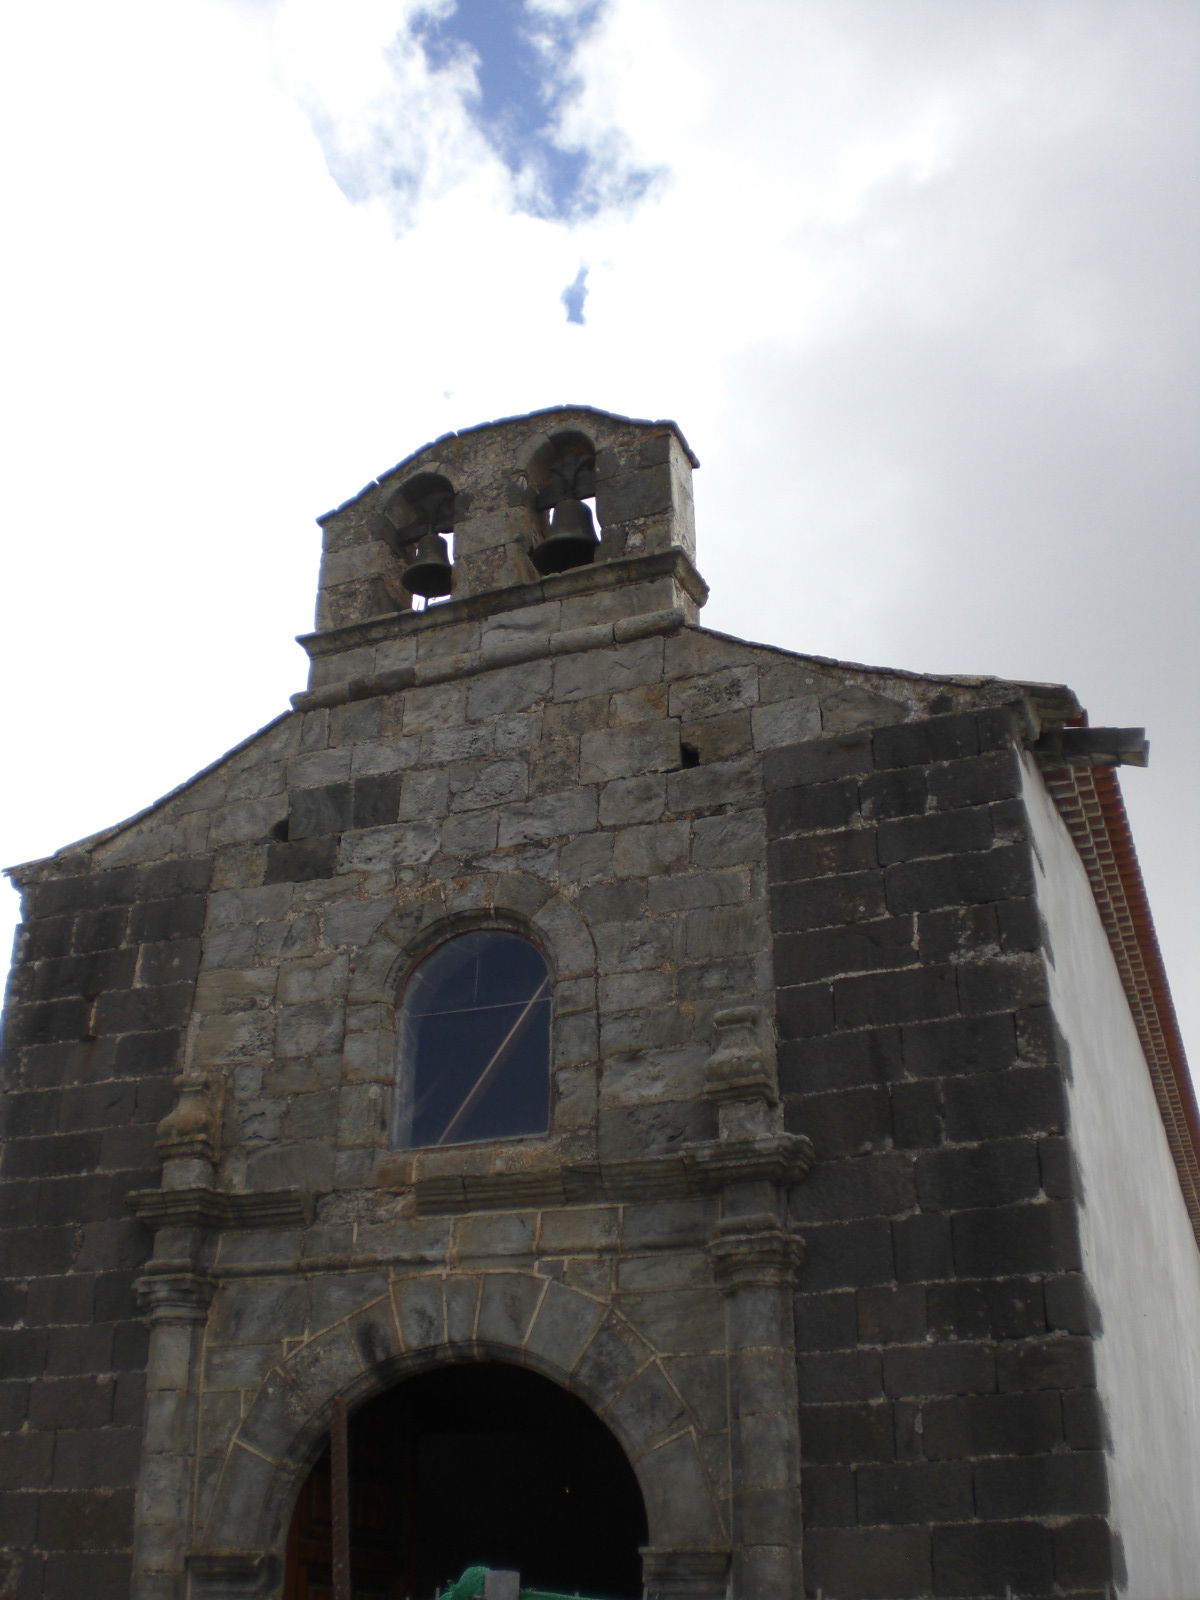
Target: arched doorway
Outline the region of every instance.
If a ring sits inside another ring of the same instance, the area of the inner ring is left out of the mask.
[[[517,1569],[524,1584],[565,1592],[634,1600],[643,1594],[639,1548],[647,1539],[645,1510],[635,1476],[615,1437],[583,1403],[549,1380],[523,1368],[496,1363],[475,1363],[438,1368],[403,1382],[351,1415],[348,1429],[353,1589],[356,1600],[427,1600],[471,1563]],[[288,1540],[285,1600],[328,1600],[331,1590],[330,1458],[327,1450],[314,1466],[297,1499]]]

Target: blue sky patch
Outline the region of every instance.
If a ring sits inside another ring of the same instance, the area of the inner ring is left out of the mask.
[[[581,325],[585,324],[584,306],[588,292],[586,284],[589,268],[585,265],[581,265],[574,281],[563,290],[559,298],[566,309],[567,322]]]
[[[561,141],[559,116],[580,85],[573,63],[576,49],[595,27],[602,13],[603,0],[583,0],[571,16],[551,15],[530,8],[521,0],[458,0],[452,12],[445,17],[418,16],[412,28],[434,72],[467,55],[475,67],[477,91],[466,106],[470,115],[517,181],[518,209],[551,220],[570,222],[585,219],[612,205],[633,203],[644,194],[655,174],[635,168],[624,159],[620,138],[606,137],[603,149],[569,147]]]

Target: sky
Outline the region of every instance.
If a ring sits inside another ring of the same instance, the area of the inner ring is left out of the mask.
[[[1200,1058],[1199,743],[1190,719],[1200,663],[1196,609],[1200,488],[1200,0],[738,0],[171,0],[50,0],[8,9],[0,26],[0,112],[4,136],[2,575],[7,780],[0,791],[0,859],[34,859],[136,812],[280,712],[303,686],[320,542],[314,518],[441,432],[564,402],[677,421],[703,463],[696,477],[699,564],[711,586],[708,626],[804,652],[885,666],[1069,683],[1098,725],[1147,726],[1152,764],[1121,776],[1185,1035]],[[6,947],[17,896],[2,890],[0,940]]]

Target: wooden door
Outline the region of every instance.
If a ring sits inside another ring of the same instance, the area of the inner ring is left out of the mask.
[[[352,1476],[350,1487],[351,1558],[353,1600],[409,1600],[412,1593],[405,1534],[408,1517],[401,1482],[384,1478]],[[300,1491],[289,1534],[283,1600],[332,1600],[332,1554],[331,1485],[328,1458],[324,1458],[314,1469]]]

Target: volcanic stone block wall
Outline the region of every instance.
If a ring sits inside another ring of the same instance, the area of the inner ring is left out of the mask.
[[[1094,1382],[1088,1298],[1080,1267],[1062,1071],[1050,1010],[1011,714],[997,709],[821,738],[765,755],[772,910],[786,1124],[811,1136],[821,1160],[792,1202],[807,1245],[796,1308],[804,1478],[806,1587],[825,1596],[1100,1594],[1112,1574],[1103,1429]]]
[[[6,1141],[0,1180],[0,1259],[4,1264],[0,1325],[0,1591],[5,1597],[104,1600],[128,1595],[133,1493],[141,1445],[146,1337],[133,1286],[150,1241],[123,1201],[128,1191],[159,1181],[153,1130],[174,1102],[173,1078],[197,970],[209,872],[206,858],[92,873],[78,860],[74,876],[50,877],[31,888],[9,1001],[5,1072]]]

